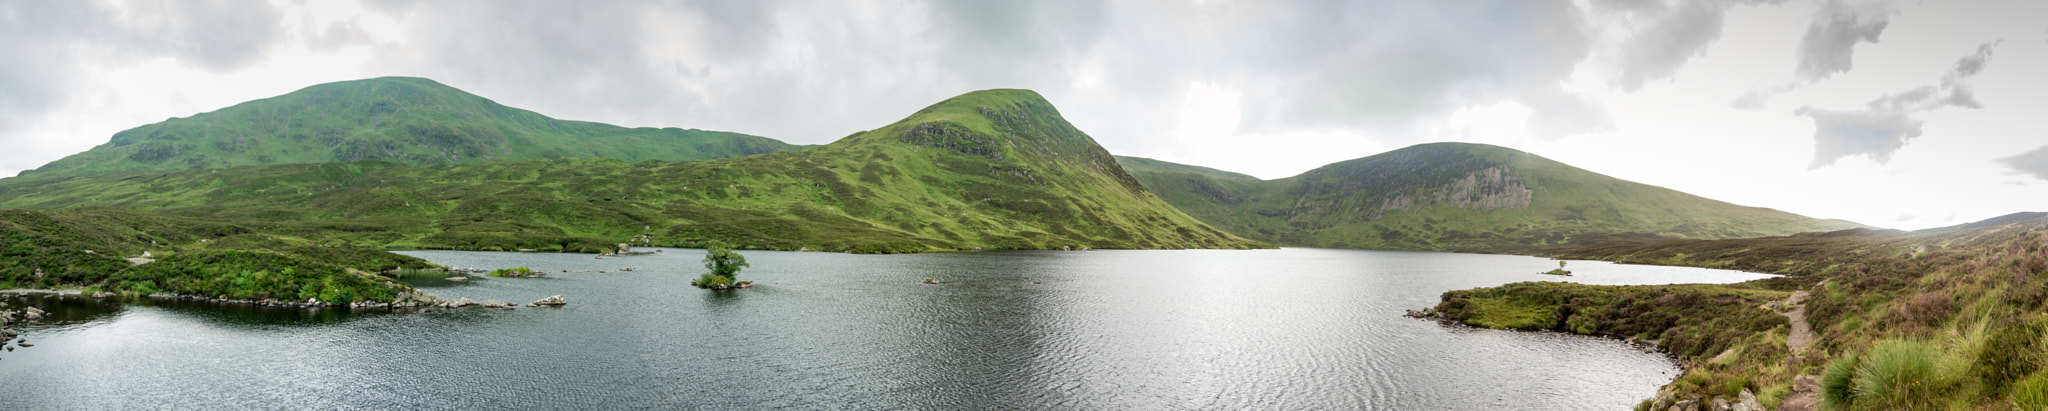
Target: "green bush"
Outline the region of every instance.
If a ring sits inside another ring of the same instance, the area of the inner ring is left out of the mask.
[[[493,270],[485,275],[493,277],[519,278],[536,277],[543,275],[527,267],[516,267],[510,268]]]
[[[730,279],[735,278],[740,269],[751,266],[742,255],[731,250],[729,245],[720,241],[712,240],[706,246],[706,255],[702,261],[705,267],[712,272],[708,274]]]
[[[733,283],[731,277],[713,275],[709,273],[705,273],[698,278],[692,281],[691,285],[701,288],[712,288],[729,287]]]

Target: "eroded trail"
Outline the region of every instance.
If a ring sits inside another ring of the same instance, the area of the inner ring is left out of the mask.
[[[1788,337],[1788,347],[1791,351],[1794,358],[1800,357],[1813,338],[1813,332],[1809,324],[1806,320],[1806,309],[1803,304],[1804,300],[1810,295],[1805,291],[1796,291],[1787,300],[1784,306],[1793,307],[1789,312],[1781,313],[1789,318],[1791,327]]]
[[[1788,317],[1790,324],[1790,329],[1786,344],[1792,353],[1788,360],[1788,366],[1795,367],[1814,337],[1812,329],[1806,318],[1806,308],[1802,303],[1811,295],[1805,291],[1796,291],[1781,305],[1792,309],[1780,313]],[[1795,410],[1802,411],[1819,410],[1818,385],[1816,377],[1808,375],[1795,376],[1792,391],[1780,404],[1780,409],[1790,411]]]

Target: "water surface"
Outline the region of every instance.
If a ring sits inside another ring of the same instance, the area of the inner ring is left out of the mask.
[[[1573,261],[1571,278],[1535,274],[1557,266],[1552,260],[1518,256],[1322,249],[951,253],[887,255],[747,251],[754,290],[714,293],[687,287],[687,280],[704,271],[699,250],[666,249],[660,254],[602,258],[576,254],[404,251],[449,266],[489,268],[524,266],[549,271],[549,278],[419,282],[440,296],[525,302],[560,293],[571,303],[566,308],[393,313],[261,308],[161,301],[99,302],[79,298],[17,297],[9,302],[45,306],[57,317],[27,334],[38,346],[0,354],[0,397],[21,408],[345,408],[349,409],[612,408],[989,409],[1614,409],[1631,407],[1678,373],[1669,360],[1610,340],[1567,335],[1468,329],[1401,317],[1403,310],[1432,306],[1442,291],[1525,281],[1571,281],[1595,284],[1734,282],[1764,277],[1740,272]]]

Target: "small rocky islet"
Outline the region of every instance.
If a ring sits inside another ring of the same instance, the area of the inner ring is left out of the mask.
[[[16,327],[37,324],[48,314],[38,307],[30,306],[17,310],[6,309],[7,304],[0,301],[0,347],[4,347],[4,351],[11,352],[18,347],[25,348],[35,346],[29,342]]]

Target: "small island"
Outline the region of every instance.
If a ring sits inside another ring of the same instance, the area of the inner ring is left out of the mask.
[[[1565,269],[1567,261],[1563,260],[1559,260],[1559,268],[1547,271],[1541,274],[1558,275],[1569,276],[1572,272]]]
[[[752,281],[735,281],[737,273],[743,268],[751,266],[743,256],[731,250],[730,246],[720,241],[713,240],[706,244],[706,255],[703,260],[704,266],[711,271],[691,281],[691,285],[700,288],[715,290],[743,289],[752,287]]]
[[[544,272],[533,270],[527,267],[516,267],[510,268],[493,270],[485,275],[491,277],[514,278],[534,278],[546,276]]]

